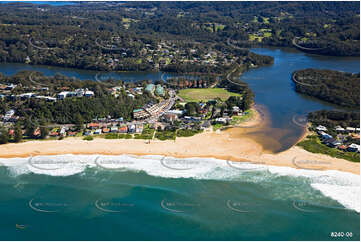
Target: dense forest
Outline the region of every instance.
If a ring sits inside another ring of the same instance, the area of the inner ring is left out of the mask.
[[[306,69],[294,72],[292,77],[295,84],[296,91],[331,103],[345,107],[356,109],[359,109],[360,105],[360,74],[347,73],[338,71],[324,70]]]
[[[322,110],[318,111],[312,112],[308,114],[308,120],[314,124],[317,125],[323,125],[327,127],[335,127],[339,125],[343,127],[360,127],[360,113],[358,112],[351,112],[332,110]]]
[[[298,38],[297,44],[306,48],[318,48],[320,54],[333,55],[359,55],[360,38],[359,9],[359,2],[187,2],[81,2],[59,7],[55,6],[15,2],[13,3],[0,3],[0,62],[15,62],[52,65],[98,70],[143,71],[158,69],[165,71],[184,72],[222,73],[234,58],[246,56],[249,51],[238,49],[256,46],[293,46],[293,39]],[[214,52],[218,54],[208,59],[201,59],[206,55]],[[156,52],[160,43],[164,43],[161,53]],[[215,64],[207,64],[213,60]]]

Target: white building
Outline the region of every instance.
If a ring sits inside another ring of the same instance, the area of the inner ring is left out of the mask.
[[[15,113],[15,110],[12,109],[10,110],[5,113],[5,117],[8,118],[12,117]]]
[[[355,132],[356,130],[356,128],[350,127],[346,127],[346,130],[349,132]]]
[[[84,94],[84,96],[89,97],[93,97],[94,96],[94,92],[92,91],[86,90]]]
[[[316,130],[321,131],[327,131],[327,128],[324,126],[320,125],[316,127]]]
[[[69,92],[65,91],[61,92],[57,94],[57,99],[65,99],[67,96]]]
[[[226,124],[227,123],[227,119],[225,118],[217,118],[214,120],[218,123],[221,123]]]
[[[75,90],[77,97],[83,97],[85,93],[84,89],[77,89]]]

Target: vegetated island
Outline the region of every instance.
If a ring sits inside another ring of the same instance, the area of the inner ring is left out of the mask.
[[[311,133],[302,141],[297,144],[310,152],[327,154],[331,156],[348,160],[355,162],[360,162],[360,115],[359,110],[360,104],[359,100],[360,96],[360,74],[347,73],[338,71],[324,70],[307,69],[294,72],[292,78],[296,87],[296,91],[349,109],[358,109],[354,111],[326,110],[322,110],[308,113],[308,120],[311,124],[308,128]]]

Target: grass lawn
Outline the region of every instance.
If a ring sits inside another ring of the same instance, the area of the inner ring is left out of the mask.
[[[262,17],[263,19],[263,23],[268,24],[269,24],[269,18],[267,17]]]
[[[246,111],[244,115],[240,116],[232,116],[232,119],[231,124],[234,125],[239,124],[246,121],[251,120],[249,119],[253,118],[254,114],[254,110],[250,109]]]
[[[263,37],[259,37],[255,35],[251,34],[249,34],[249,41],[255,41],[262,42]]]
[[[304,149],[310,152],[314,153],[318,153],[330,155],[332,157],[334,157],[344,159],[355,162],[360,162],[360,154],[359,154],[355,152],[344,152],[339,150],[335,148],[331,148],[321,143],[320,139],[315,135],[308,135],[306,139],[298,143],[297,146],[301,146]]]
[[[222,128],[228,126],[225,124],[218,123],[213,125],[212,124],[213,130],[214,131],[215,131]]]
[[[182,98],[187,102],[195,102],[213,100],[211,99],[219,98],[224,101],[226,100],[231,96],[241,96],[240,94],[236,93],[228,92],[227,90],[220,88],[191,88],[189,89],[184,89],[180,90],[178,95]]]
[[[225,25],[220,24],[216,24],[215,26],[216,32],[221,31],[225,28]]]

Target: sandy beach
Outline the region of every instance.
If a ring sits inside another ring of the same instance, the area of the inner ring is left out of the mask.
[[[284,152],[274,153],[264,150],[260,144],[246,134],[242,134],[242,130],[248,127],[256,128],[268,121],[257,112],[253,119],[244,123],[238,128],[233,128],[222,131],[208,131],[191,137],[177,138],[176,141],[166,141],[152,140],[149,144],[148,141],[135,139],[121,139],[113,140],[97,138],[92,141],[85,141],[80,138],[67,138],[63,140],[41,141],[30,141],[17,144],[8,144],[0,146],[0,158],[6,158],[25,157],[47,155],[73,154],[91,154],[114,155],[128,154],[131,155],[160,155],[181,158],[197,157],[204,158],[211,157],[219,159],[243,162],[252,162],[258,164],[293,167],[303,169],[330,170],[336,170],[360,174],[360,164],[341,159],[331,157],[321,154],[316,154],[306,151],[299,147],[294,146]]]

